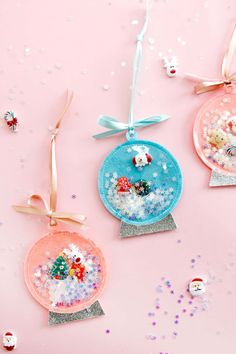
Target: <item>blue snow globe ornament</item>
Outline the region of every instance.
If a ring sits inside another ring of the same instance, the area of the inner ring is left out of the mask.
[[[97,139],[105,138],[121,132],[126,132],[127,141],[113,149],[105,159],[99,171],[98,184],[98,188],[101,199],[104,205],[112,215],[121,220],[121,224],[120,237],[127,237],[163,231],[172,230],[176,228],[174,220],[171,213],[176,206],[180,198],[182,190],[182,176],[180,168],[176,160],[169,151],[155,142],[138,139],[135,129],[159,123],[169,118],[167,115],[159,115],[137,120],[133,120],[133,108],[137,78],[140,67],[142,52],[142,41],[147,27],[148,19],[147,14],[143,28],[137,37],[137,47],[134,61],[133,78],[131,94],[131,99],[128,123],[124,123],[112,117],[103,115],[99,119],[99,124],[108,130],[94,136]]]

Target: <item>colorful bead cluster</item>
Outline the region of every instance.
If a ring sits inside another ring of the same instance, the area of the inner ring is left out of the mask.
[[[90,299],[101,282],[101,266],[98,257],[87,251],[79,250],[81,249],[73,244],[70,244],[68,249],[64,249],[53,259],[48,257],[48,261],[44,264],[37,267],[34,273],[34,284],[39,294],[43,296],[49,295],[52,307],[69,307]]]
[[[236,113],[234,109],[223,109],[214,108],[216,109],[211,109],[205,112],[205,115],[203,120],[202,141],[202,147],[204,156],[211,162],[229,171],[236,171]],[[222,107],[231,102],[230,96],[223,99],[221,103]]]
[[[158,214],[162,210],[166,208],[170,203],[173,198],[173,188],[159,188],[154,182],[142,180],[139,180],[134,183],[133,184],[129,182],[128,178],[122,177],[115,180],[113,176],[110,180],[107,180],[106,185],[109,200],[113,207],[117,209],[121,214],[121,215],[125,216],[131,220],[145,220],[148,215],[152,214],[153,216]],[[113,174],[116,176],[116,172]]]

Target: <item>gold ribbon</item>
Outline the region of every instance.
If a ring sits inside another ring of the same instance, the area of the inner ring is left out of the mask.
[[[50,202],[49,206],[44,198],[39,195],[35,194],[31,195],[28,200],[26,205],[13,205],[14,209],[18,212],[25,213],[33,215],[46,216],[50,219],[50,226],[56,226],[58,221],[60,221],[71,224],[82,224],[86,218],[82,215],[56,211],[57,199],[57,177],[56,154],[56,139],[62,120],[67,112],[73,98],[73,93],[69,94],[67,90],[67,100],[64,108],[56,124],[54,129],[52,130],[50,148],[50,163],[49,167],[50,169]]]
[[[232,87],[232,84],[236,82],[236,72],[232,73],[230,73],[230,68],[236,44],[236,25],[235,27],[232,34],[232,35],[228,49],[227,49],[223,58],[222,67],[222,79],[218,80],[211,80],[204,78],[199,77],[195,75],[186,75],[190,78],[199,81],[194,87],[194,93],[199,94],[218,89],[224,86],[227,88]]]

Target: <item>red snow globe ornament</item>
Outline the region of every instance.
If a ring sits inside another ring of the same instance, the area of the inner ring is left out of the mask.
[[[199,111],[196,118],[193,131],[194,143],[197,152],[202,161],[212,170],[211,178],[209,183],[210,187],[219,186],[236,185],[236,96],[235,92],[236,72],[230,74],[230,67],[236,43],[236,29],[235,27],[229,47],[224,56],[222,66],[222,79],[217,81],[213,81],[196,77],[191,75],[190,77],[199,80],[195,87],[195,93],[199,94],[218,89],[224,89],[224,94],[213,98],[204,104]]]
[[[92,241],[85,238],[80,234],[76,232],[66,231],[58,229],[57,225],[59,221],[67,223],[76,226],[82,226],[85,217],[83,215],[61,212],[56,211],[57,190],[56,147],[56,139],[62,119],[70,105],[73,95],[71,94],[68,98],[65,108],[54,129],[51,136],[50,157],[50,204],[48,206],[45,200],[39,195],[32,195],[28,201],[28,205],[24,206],[20,205],[14,206],[15,210],[19,212],[42,216],[47,216],[49,219],[49,231],[47,235],[37,241],[30,250],[25,261],[24,270],[26,284],[30,292],[37,302],[49,311],[49,325],[54,325],[103,315],[104,313],[98,300],[105,283],[106,272],[105,265],[105,261],[101,251]]]

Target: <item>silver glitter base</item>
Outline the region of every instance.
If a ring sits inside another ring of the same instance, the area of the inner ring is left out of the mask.
[[[49,311],[48,318],[48,325],[51,326],[67,323],[72,321],[88,319],[88,318],[92,318],[100,316],[105,315],[105,314],[99,302],[99,301],[94,302],[90,307],[80,311],[73,313],[64,314],[60,313],[54,313],[56,312]]]
[[[231,186],[236,185],[236,176],[231,176],[218,173],[216,171],[212,171],[211,178],[209,184],[210,187],[227,186]]]
[[[171,214],[170,213],[167,217],[158,222],[148,225],[144,225],[140,226],[132,225],[122,222],[121,221],[120,236],[121,238],[125,238],[129,237],[138,236],[155,233],[166,231],[171,231],[176,229],[177,228],[174,220]]]

